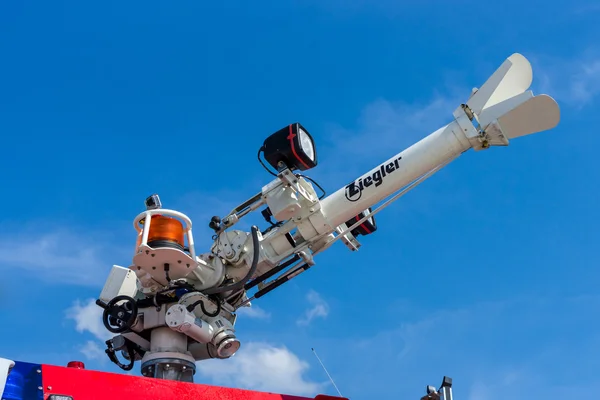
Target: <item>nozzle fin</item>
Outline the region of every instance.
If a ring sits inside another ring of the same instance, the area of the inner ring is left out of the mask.
[[[475,94],[472,95],[467,104],[474,114],[478,115],[485,109],[522,93],[528,90],[532,82],[533,77],[531,64],[524,56],[518,53],[514,53],[504,61],[504,63],[494,72]]]
[[[503,133],[510,139],[519,137],[551,129],[557,126],[560,120],[560,110],[556,101],[548,95],[543,94],[534,97],[528,100],[497,119]]]

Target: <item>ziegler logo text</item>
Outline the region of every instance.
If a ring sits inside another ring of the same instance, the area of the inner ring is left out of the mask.
[[[353,202],[357,201],[361,198],[363,190],[373,185],[376,187],[380,186],[383,182],[386,176],[396,171],[399,167],[399,162],[403,157],[399,157],[390,162],[380,165],[378,169],[366,177],[362,177],[346,186],[345,191],[345,195],[348,200]]]

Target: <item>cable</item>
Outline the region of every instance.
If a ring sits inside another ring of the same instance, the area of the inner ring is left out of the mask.
[[[263,162],[260,156],[261,152],[265,151],[264,150],[264,146],[262,146],[258,151],[257,158],[260,163],[267,172],[274,176],[277,176],[277,174],[271,171]]]
[[[320,189],[323,193],[319,198],[320,201],[322,199],[326,196],[326,192],[316,181],[309,177],[305,175],[300,174],[296,174],[297,177],[302,177],[310,181],[311,182]],[[265,151],[264,150],[264,146],[263,146],[258,150],[257,157],[259,162],[263,167],[266,171],[272,175],[277,177],[278,175],[269,169],[263,162],[260,156],[261,152]]]
[[[171,281],[171,279],[169,275],[170,265],[167,263],[165,263],[164,266],[165,277],[168,283],[172,282]]]
[[[154,296],[138,300],[137,299],[137,304],[138,308],[143,308],[155,306],[158,307],[162,305],[174,302],[176,300],[172,296],[163,294],[165,292],[172,291],[176,289],[168,289],[158,293]]]
[[[135,361],[135,352],[134,348],[130,344],[129,340],[125,338],[126,342],[126,346],[127,352],[129,359],[129,364],[124,364],[119,361],[115,353],[115,350],[112,344],[112,340],[105,341],[107,348],[105,352],[111,361],[123,370],[128,371],[133,369]]]
[[[323,193],[319,198],[319,200],[323,199],[326,195],[326,191],[313,179],[305,175],[300,174],[296,174],[297,177],[302,177],[310,181],[311,182],[320,189]]]
[[[218,249],[220,245],[221,241],[221,236],[220,234],[216,234],[212,236],[212,240],[217,242],[215,246],[211,248],[211,254],[212,254],[217,257],[219,257],[219,255],[217,251],[214,249]]]
[[[205,308],[203,300],[199,300],[187,306],[186,308],[189,312],[193,312],[196,306],[200,305],[202,312],[206,315],[210,317],[215,317],[219,315],[221,311],[221,303],[218,301],[216,301],[217,306],[217,310],[213,313],[209,313]]]
[[[255,272],[258,265],[259,258],[260,254],[260,245],[258,235],[259,230],[256,226],[252,226],[251,228],[253,243],[253,258],[251,267],[246,276],[241,280],[235,283],[228,286],[217,287],[208,289],[202,292],[207,295],[221,293],[228,291],[236,291],[243,288],[243,287],[250,279]]]
[[[279,221],[276,223],[272,223],[272,225],[265,229],[266,230],[260,233],[263,235],[263,236],[270,232],[270,231],[283,225],[286,221]]]

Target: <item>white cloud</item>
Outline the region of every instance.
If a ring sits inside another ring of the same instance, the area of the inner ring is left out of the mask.
[[[465,90],[463,94],[458,92],[455,96],[434,94],[430,100],[424,103],[409,104],[402,102],[395,102],[383,99],[379,99],[367,105],[362,111],[357,122],[357,126],[350,135],[344,135],[344,140],[337,143],[342,152],[356,155],[365,153],[365,142],[369,147],[369,152],[390,153],[390,143],[408,144],[416,138],[436,129],[452,120],[452,113],[457,106],[469,96],[469,91]],[[339,127],[337,131],[332,134],[338,138],[341,133],[349,133],[346,129]],[[379,140],[367,140],[371,138],[376,138]]]
[[[257,306],[253,305],[250,307],[243,307],[237,310],[237,314],[241,316],[256,319],[270,319],[271,315],[269,312]]]
[[[86,340],[83,345],[77,346],[77,348],[88,360],[93,361],[106,362],[106,352],[102,349],[103,343],[114,336],[105,328],[102,322],[102,317],[103,309],[96,305],[94,299],[89,299],[84,302],[80,300],[76,300],[71,307],[65,311],[67,319],[75,321],[75,328],[77,332],[82,333],[86,332],[91,334],[98,340]]]
[[[25,230],[20,233],[15,233],[0,235],[0,264],[12,268],[19,268],[49,282],[57,282],[78,285],[101,287],[112,265],[117,261],[110,263],[104,260],[104,252],[107,238],[103,235],[98,233],[85,235],[65,229],[60,229],[55,231],[43,233]],[[120,256],[120,249],[112,248],[105,253],[115,256]]]
[[[600,58],[598,59],[585,61],[581,63],[571,76],[570,91],[572,99],[579,104],[584,105],[590,102],[596,95],[600,94]]]
[[[314,396],[324,389],[324,384],[311,381],[305,375],[309,368],[309,364],[298,357],[284,346],[274,346],[266,343],[256,342],[249,342],[242,345],[240,349],[232,358],[225,360],[208,360],[197,363],[198,373],[209,379],[217,385],[302,396]]]
[[[68,319],[74,320],[76,324],[75,328],[79,333],[88,332],[101,341],[105,341],[113,337],[113,334],[108,331],[104,326],[102,322],[102,317],[103,309],[96,305],[94,299],[90,299],[83,303],[79,300],[76,300],[72,306],[66,310],[66,315]]]
[[[578,2],[574,5],[577,7],[573,10],[574,14],[594,14],[598,12],[600,12],[600,4],[594,2],[587,4],[583,4],[579,2]]]
[[[309,325],[312,320],[316,318],[326,318],[329,313],[329,306],[325,300],[321,298],[319,294],[313,290],[310,290],[307,295],[307,300],[311,306],[310,308],[306,310],[303,316],[297,320],[297,324],[303,326]]]
[[[468,391],[469,394],[466,400],[500,400],[506,398],[515,398],[511,395],[506,395],[516,388],[527,385],[527,380],[531,378],[530,374],[524,370],[512,369],[502,370],[494,371],[485,379],[478,379],[469,386]]]
[[[328,127],[328,136],[322,140],[323,151],[319,170],[323,174],[322,178],[329,180],[333,177],[340,176],[334,180],[355,178],[355,174],[365,172],[365,168],[370,168],[390,157],[398,153],[452,120],[452,111],[469,96],[470,91],[466,89],[458,89],[447,95],[435,93],[429,101],[412,104],[391,101],[384,99],[378,99],[366,105],[352,127],[347,127],[337,124],[333,124]],[[349,159],[353,162],[339,162]],[[314,176],[318,175],[315,170]]]
[[[345,338],[334,337],[317,341],[316,345],[328,351],[329,365],[336,369],[336,381],[352,399],[366,398],[403,398],[426,384],[437,385],[444,374],[454,378],[455,396],[471,400],[528,399],[534,391],[537,397],[559,399],[577,398],[581,392],[579,386],[596,386],[600,382],[594,374],[598,360],[585,356],[600,352],[600,336],[596,325],[588,318],[600,304],[600,296],[558,297],[533,296],[515,296],[508,300],[478,303],[467,306],[431,312],[424,311],[415,303],[411,312],[396,313],[391,309],[388,314],[402,322],[394,329],[378,329],[375,324],[373,335],[364,337],[364,332],[349,333]],[[369,387],[355,380],[357,376],[369,376]]]
[[[600,94],[600,55],[598,50],[592,49],[580,55],[567,59],[560,59],[543,56],[532,57],[532,62],[534,70],[534,75],[538,76],[538,83],[539,90],[548,94],[557,99],[560,104],[567,104],[578,109],[581,109],[593,102],[596,97]]]
[[[79,348],[80,352],[89,360],[105,360],[106,354],[102,349],[98,343],[94,341],[88,340],[84,345]]]

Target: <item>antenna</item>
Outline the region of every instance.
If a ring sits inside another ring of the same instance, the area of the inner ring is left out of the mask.
[[[323,364],[321,360],[318,356],[314,348],[311,348],[312,351],[324,370],[334,387],[338,393],[340,397],[344,397],[343,396],[330,375],[327,370]]]

